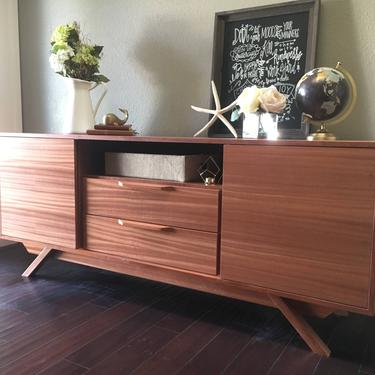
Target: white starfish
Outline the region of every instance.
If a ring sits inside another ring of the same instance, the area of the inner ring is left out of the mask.
[[[237,132],[234,128],[229,122],[223,115],[225,113],[232,109],[237,104],[237,100],[236,100],[226,107],[222,109],[220,102],[215,83],[211,81],[212,90],[215,103],[216,109],[206,109],[198,107],[192,105],[191,108],[198,112],[212,114],[213,116],[207,124],[200,130],[193,135],[197,136],[213,125],[216,119],[220,119],[224,124],[228,128],[235,138],[238,138]]]

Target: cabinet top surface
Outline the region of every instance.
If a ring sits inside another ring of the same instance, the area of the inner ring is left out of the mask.
[[[139,142],[174,143],[216,144],[221,145],[252,145],[265,146],[269,145],[276,146],[285,146],[338,147],[352,147],[375,148],[375,141],[367,140],[348,140],[326,141],[310,141],[297,139],[264,140],[254,139],[201,137],[172,137],[150,136],[129,136],[107,135],[88,135],[84,133],[65,134],[37,133],[0,133],[0,137],[36,138],[57,139],[87,140],[104,141]]]

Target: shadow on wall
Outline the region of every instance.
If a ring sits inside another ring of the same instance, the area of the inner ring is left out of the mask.
[[[361,127],[358,120],[365,112],[365,102],[360,98],[366,84],[366,63],[360,49],[361,43],[360,37],[358,34],[358,29],[365,25],[359,24],[357,18],[357,29],[354,18],[353,1],[331,0],[326,0],[321,2],[319,28],[318,51],[316,66],[327,66],[334,67],[339,60],[344,66],[353,76],[357,84],[359,96],[356,107],[353,112],[346,121],[330,128],[338,137],[338,139],[359,139],[368,138],[368,130],[363,126]]]
[[[170,135],[189,136],[193,134],[190,105],[199,98],[199,82],[207,78],[199,70],[196,62],[197,51],[203,48],[198,36],[193,40],[178,42],[174,32],[172,36],[154,33],[160,27],[159,23],[150,23],[147,28],[142,34],[143,38],[138,41],[134,54],[136,61],[149,75],[150,90],[146,95],[152,94],[154,98],[153,105],[147,121],[152,135]],[[163,30],[184,30],[184,35],[197,35],[187,31],[185,26],[175,20],[163,21]],[[188,45],[194,45],[194,51],[189,49]]]

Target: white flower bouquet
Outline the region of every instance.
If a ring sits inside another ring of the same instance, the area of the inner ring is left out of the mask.
[[[243,112],[245,114],[254,113],[258,111],[262,112],[277,113],[281,113],[284,109],[286,105],[286,97],[278,91],[276,87],[272,85],[272,86],[265,88],[259,88],[255,86],[247,87],[245,88],[237,99],[237,105],[236,109],[232,112],[231,121],[234,121],[238,119]]]
[[[57,73],[63,76],[97,83],[109,81],[107,77],[99,73],[99,67],[102,54],[103,46],[94,45],[84,42],[84,38],[81,34],[80,28],[78,22],[74,22],[70,24],[58,26],[54,31],[51,38],[51,54],[49,59],[52,69]]]
[[[278,91],[276,87],[272,86],[265,88],[259,88],[255,85],[244,89],[236,101],[236,106],[231,115],[231,121],[236,121],[243,113],[242,136],[244,138],[258,138],[277,139],[279,135],[277,126],[278,120],[277,115],[283,111],[286,105],[286,97]]]

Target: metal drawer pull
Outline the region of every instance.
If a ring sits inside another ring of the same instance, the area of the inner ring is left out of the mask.
[[[118,180],[118,185],[119,187],[123,187],[124,186],[123,182],[119,181]]]
[[[124,220],[120,219],[117,220],[118,225],[124,226],[128,226],[136,228],[149,230],[156,231],[173,232],[175,229],[173,227],[160,225],[147,223],[143,223],[130,221],[125,222]]]

